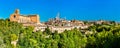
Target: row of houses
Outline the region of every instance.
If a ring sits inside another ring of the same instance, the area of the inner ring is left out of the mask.
[[[42,23],[41,24],[39,18],[40,16],[36,14],[34,15],[24,15],[20,14],[20,12],[18,8],[17,11],[16,9],[14,13],[10,15],[10,21],[19,22],[17,23],[22,23],[24,27],[25,26],[34,26],[34,30],[33,31],[35,32],[40,30],[43,31],[45,30],[45,28],[49,27],[49,29],[53,32],[58,31],[58,33],[61,33],[65,30],[70,30],[74,28],[78,28],[79,30],[79,28],[84,29],[89,27],[89,25],[85,25],[84,22],[76,20],[73,20],[69,21],[65,19],[61,19],[59,16],[61,15],[58,13],[56,18],[51,19],[46,22]]]

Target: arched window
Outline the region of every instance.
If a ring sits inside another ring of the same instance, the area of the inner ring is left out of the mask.
[[[16,15],[14,15],[14,18],[16,18]]]

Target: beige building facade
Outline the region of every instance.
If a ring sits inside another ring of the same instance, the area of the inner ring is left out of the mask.
[[[33,32],[40,31],[38,30],[44,31],[45,29],[46,27],[47,29],[47,25],[52,32],[53,33],[56,31],[58,31],[58,33],[61,33],[65,31],[66,30],[70,30],[74,28],[80,29],[78,28],[84,29],[89,27],[87,25],[86,27],[82,21],[79,21],[75,20],[69,21],[62,19],[59,18],[59,14],[57,15],[58,17],[54,18],[56,19],[51,20],[48,22],[46,23],[48,24],[44,23],[40,23],[39,16],[39,15],[34,14],[36,15],[24,15],[20,14],[20,13],[19,9],[16,9],[14,13],[10,15],[10,21],[13,22],[17,22],[23,24],[23,26],[34,26],[34,28]]]
[[[70,30],[74,28],[75,27],[69,26],[58,26],[56,27],[51,27],[51,31],[53,32],[58,31],[58,33],[61,33],[65,31],[66,30]]]
[[[10,21],[21,23],[24,25],[28,25],[26,24],[31,25],[35,24],[40,23],[39,19],[39,15],[21,15],[19,9],[17,9],[17,11],[16,9],[14,13],[10,15]]]

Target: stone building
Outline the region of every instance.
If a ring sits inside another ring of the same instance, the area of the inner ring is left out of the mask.
[[[66,30],[70,30],[74,28],[75,27],[69,26],[53,26],[55,27],[51,27],[51,31],[53,32],[58,31],[58,33],[61,33],[65,31]]]
[[[39,15],[34,14],[36,15],[24,15],[20,14],[20,13],[19,9],[16,9],[14,13],[10,15],[10,21],[12,21],[16,22],[21,23],[25,26],[33,25],[38,24],[40,23],[39,19]]]
[[[39,15],[34,14],[36,15],[24,15],[20,14],[20,12],[18,8],[17,11],[16,9],[14,13],[10,15],[10,21],[21,23],[24,24],[22,25],[26,27],[27,26],[34,26],[34,28],[33,32],[40,31],[38,30],[43,31],[45,30],[45,28],[49,27],[49,28],[52,32],[53,33],[56,31],[58,31],[58,33],[61,33],[65,31],[66,30],[70,30],[74,28],[78,28],[79,30],[79,28],[84,29],[89,27],[85,25],[84,22],[76,20],[67,21],[66,19],[62,19],[58,16],[60,16],[59,12],[56,17],[56,18],[51,19],[47,22],[43,23],[40,23],[39,16]]]

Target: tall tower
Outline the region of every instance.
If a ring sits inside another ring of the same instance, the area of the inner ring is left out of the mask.
[[[15,12],[15,14],[20,14],[20,13],[19,9],[16,9]]]
[[[56,20],[59,20],[60,18],[60,13],[58,11],[56,18]]]

